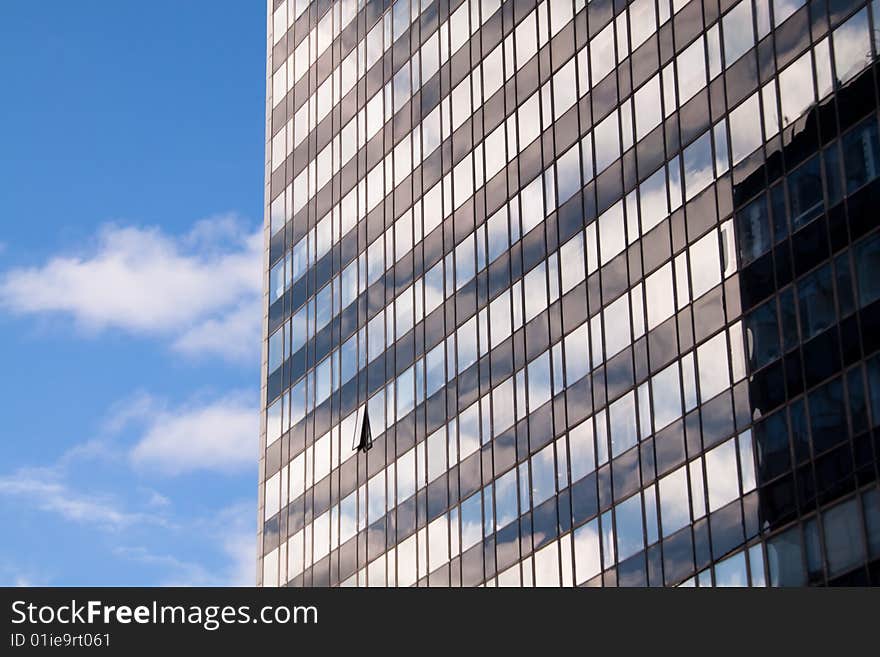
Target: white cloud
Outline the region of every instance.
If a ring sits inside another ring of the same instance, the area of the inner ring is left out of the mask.
[[[167,524],[162,518],[153,515],[127,511],[114,499],[106,495],[91,495],[74,490],[64,483],[55,479],[54,471],[44,468],[23,468],[10,475],[0,476],[0,495],[21,499],[44,511],[55,513],[70,521],[97,525],[110,530],[118,530],[137,523]]]
[[[155,335],[170,339],[174,348],[190,355],[216,354],[229,359],[257,358],[259,351],[259,305],[261,290],[262,231],[246,231],[237,217],[226,215],[197,222],[186,235],[170,235],[155,227],[137,227],[108,224],[99,229],[92,247],[74,255],[57,255],[41,266],[12,269],[0,277],[0,305],[17,314],[68,313],[82,330],[90,332],[118,329],[141,335]]]
[[[244,395],[230,395],[218,400],[171,410],[154,407],[144,419],[146,426],[142,436],[130,453],[131,462],[138,467],[157,470],[167,475],[177,475],[198,470],[216,470],[228,472],[256,466],[259,420],[256,405],[248,402]]]
[[[242,302],[239,306],[223,316],[208,319],[185,330],[175,340],[172,345],[174,349],[188,355],[195,355],[215,353],[224,355],[229,359],[245,362],[250,358],[255,364],[259,355],[262,311],[259,299],[255,298],[251,301]]]
[[[164,571],[158,582],[158,586],[254,586],[256,579],[256,528],[251,525],[254,517],[252,503],[241,502],[219,510],[214,517],[192,519],[187,525],[187,530],[199,535],[207,537],[212,545],[219,546],[222,564],[218,567],[208,567],[201,563],[190,561],[168,554],[158,554],[144,547],[116,547],[113,552],[116,556],[141,563],[158,567]]]

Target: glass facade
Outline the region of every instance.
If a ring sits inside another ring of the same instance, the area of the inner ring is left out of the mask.
[[[269,0],[267,73],[266,282],[258,579],[264,586],[755,586],[880,583],[880,274],[877,65],[880,1],[855,0],[542,0]]]

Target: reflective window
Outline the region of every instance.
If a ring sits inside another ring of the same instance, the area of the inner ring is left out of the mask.
[[[746,317],[745,321],[749,351],[750,366],[753,370],[758,369],[775,359],[779,357],[780,353],[777,323],[776,304],[774,299],[760,306]]]
[[[662,110],[660,84],[660,74],[653,77],[637,91],[634,97],[635,103],[636,131],[636,137],[639,141],[662,121]],[[644,0],[640,0],[641,4],[649,4],[653,13],[653,4]]]
[[[808,51],[779,75],[779,94],[782,110],[782,125],[786,126],[793,122],[803,114],[814,101],[813,71],[811,53]]]
[[[589,48],[589,60],[592,74],[591,79],[594,86],[606,76],[616,65],[615,59],[614,38],[614,23],[612,22],[591,40]]]
[[[846,175],[846,185],[847,193],[851,193],[866,183],[876,178],[880,172],[880,140],[878,140],[878,132],[876,119],[872,117],[854,130],[845,135],[841,141]]]
[[[791,217],[792,231],[796,230],[821,214],[823,207],[822,180],[820,168],[820,160],[817,155],[788,176],[789,195],[791,206]]]
[[[827,510],[822,515],[829,575],[833,576],[846,571],[863,561],[865,557],[864,553],[860,515],[856,499],[851,499]]]
[[[830,265],[826,265],[798,282],[798,301],[803,339],[805,341],[817,334],[832,324],[835,320],[835,312],[832,277]]]
[[[872,57],[871,42],[868,21],[867,8],[864,8],[835,30],[832,35],[837,83],[843,85],[852,79],[870,63]]]
[[[657,373],[652,379],[654,427],[657,432],[681,416],[681,390],[679,378],[679,364],[676,362]]]
[[[545,309],[548,303],[547,288],[546,266],[543,261],[539,266],[535,268],[526,275],[524,279],[525,303],[525,321],[527,322]]]
[[[708,131],[684,150],[685,182],[686,196],[689,200],[711,183],[714,177],[713,167],[714,159],[712,153],[711,132]]]
[[[645,290],[647,302],[648,330],[653,329],[674,314],[675,307],[672,268],[672,263],[668,263],[646,279],[645,284]]]
[[[710,450],[705,454],[706,474],[709,502],[709,510],[714,511],[722,507],[739,496],[739,478],[738,474],[735,439],[731,439],[721,445]]]
[[[697,40],[688,47],[676,58],[676,62],[679,96],[678,102],[683,105],[706,85],[706,58],[704,44],[704,37],[700,36]]]
[[[611,434],[612,456],[615,457],[636,444],[637,440],[637,435],[635,415],[635,402],[634,395],[631,391],[612,404],[609,409],[611,424]]]
[[[516,469],[513,469],[508,472],[497,479],[494,484],[495,494],[496,530],[501,528],[518,518],[517,486]]]
[[[773,243],[770,231],[769,217],[767,207],[766,197],[762,195],[736,213],[737,238],[742,266],[749,263],[767,251]]]
[[[730,131],[733,160],[734,165],[753,152],[762,142],[760,121],[756,121],[754,117],[759,116],[760,109],[758,95],[756,92],[729,114],[728,121]]]
[[[479,493],[473,495],[461,504],[461,547],[462,551],[466,550],[481,541],[483,536],[482,527],[482,513],[481,494]]]
[[[617,544],[617,558],[622,561],[644,548],[641,494],[636,494],[615,507],[615,513]]]
[[[724,53],[727,66],[731,65],[754,45],[754,32],[751,0],[743,0],[724,16],[722,23],[724,38]]]
[[[549,352],[546,352],[528,364],[528,383],[529,409],[534,411],[550,399],[551,395],[550,356]]]
[[[601,572],[600,548],[599,544],[598,521],[594,520],[575,530],[574,535],[575,569],[575,581],[579,584],[585,582]]]
[[[555,474],[554,445],[550,444],[544,448],[531,458],[532,498],[532,506],[536,507],[546,500],[555,495],[556,491],[555,482]]]
[[[566,201],[581,188],[580,155],[580,147],[576,144],[557,160],[557,171],[556,176],[558,188],[558,202],[560,205]]]
[[[619,157],[621,153],[620,148],[620,140],[618,118],[618,110],[615,110],[597,125],[592,134],[592,138],[595,146],[596,158],[596,173],[600,173]]]
[[[730,385],[730,377],[728,367],[729,362],[726,334],[722,332],[697,348],[700,396],[702,403],[707,401]]]
[[[690,522],[690,509],[687,467],[682,467],[663,478],[659,482],[662,533],[665,538]]]

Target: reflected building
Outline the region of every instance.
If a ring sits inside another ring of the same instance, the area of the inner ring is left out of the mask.
[[[258,582],[266,586],[757,586],[880,583],[880,274],[880,238],[875,219],[880,195],[877,85],[880,1],[802,0],[467,1],[453,0],[269,0],[267,66],[266,256]]]

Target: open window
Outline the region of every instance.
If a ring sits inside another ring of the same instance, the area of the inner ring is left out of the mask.
[[[353,432],[352,441],[352,451],[361,451],[365,452],[372,447],[372,437],[368,415],[367,406],[365,405],[358,410]]]

